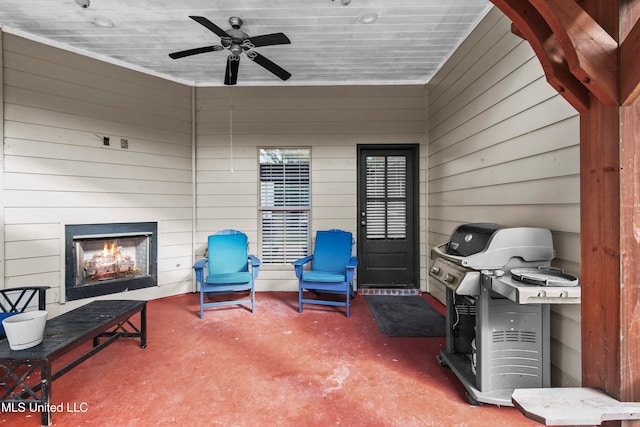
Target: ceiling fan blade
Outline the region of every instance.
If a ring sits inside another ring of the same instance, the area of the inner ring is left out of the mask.
[[[257,63],[284,81],[288,80],[291,76],[291,74],[273,62],[262,55],[254,51],[247,51],[247,57],[253,61]]]
[[[228,56],[224,83],[226,85],[235,85],[237,81],[238,73],[239,69],[240,57],[232,54]]]
[[[219,45],[208,46],[204,47],[196,48],[170,53],[169,55],[172,59],[176,59],[203,53],[215,51],[219,51],[225,49]]]
[[[258,35],[260,36],[250,37],[249,40],[253,45],[255,47],[256,47],[285,44],[291,44],[291,42],[288,38],[284,33],[272,33],[274,34]]]
[[[190,18],[204,26],[213,32],[217,35],[222,38],[231,38],[231,36],[224,30],[219,27],[208,19],[204,17],[200,16],[189,16]]]

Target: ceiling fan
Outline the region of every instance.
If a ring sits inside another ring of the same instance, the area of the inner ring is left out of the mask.
[[[227,61],[224,85],[235,85],[237,81],[240,58],[240,54],[244,52],[248,58],[285,81],[291,78],[291,74],[267,58],[252,49],[258,47],[292,43],[284,33],[275,33],[251,37],[240,29],[243,23],[242,19],[237,17],[229,17],[229,23],[232,28],[227,30],[223,30],[207,18],[199,16],[188,16],[220,37],[221,45],[207,46],[170,53],[169,57],[176,59],[198,54],[229,49]]]

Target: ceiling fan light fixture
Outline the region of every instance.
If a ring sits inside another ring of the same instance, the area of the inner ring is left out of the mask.
[[[240,45],[236,44],[233,44],[229,47],[229,51],[233,54],[239,58],[240,55],[243,51],[242,47]]]
[[[90,5],[90,0],[75,0],[76,3],[83,8],[88,8]]]
[[[377,12],[373,11],[365,11],[359,15],[357,19],[359,23],[366,24],[371,24],[377,21],[378,17],[378,16]]]

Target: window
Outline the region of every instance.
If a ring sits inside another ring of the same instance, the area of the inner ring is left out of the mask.
[[[310,235],[309,227],[310,205],[310,177],[309,164],[310,150],[302,148],[290,148],[286,149],[270,148],[260,150],[260,197],[262,249],[261,256],[262,262],[266,264],[274,264],[291,262],[301,257],[308,255]]]
[[[406,210],[407,206],[406,181],[406,156],[366,156],[366,199],[367,238],[379,240],[388,239],[405,239],[407,230]]]

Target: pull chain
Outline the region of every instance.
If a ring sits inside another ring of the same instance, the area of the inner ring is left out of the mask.
[[[230,128],[229,133],[230,163],[231,167],[230,170],[233,174],[234,170],[234,165],[233,142],[233,107],[231,93],[231,88],[229,88],[229,120]]]

